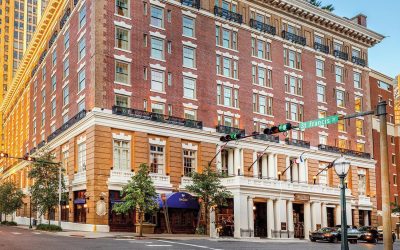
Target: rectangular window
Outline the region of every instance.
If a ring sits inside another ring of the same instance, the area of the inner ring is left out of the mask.
[[[65,105],[69,104],[69,87],[68,85],[64,87],[63,92],[63,106],[65,106]]]
[[[303,91],[302,84],[302,79],[287,75],[285,75],[285,89],[286,93],[290,93],[290,94],[302,96],[303,94],[302,89]]]
[[[234,31],[216,26],[216,45],[224,47],[224,48],[236,50],[238,49],[238,36],[236,31]]]
[[[183,49],[183,66],[186,67],[190,68],[194,68],[196,67],[196,63],[195,56],[196,52],[195,48],[191,48],[191,47],[184,46]]]
[[[130,164],[130,143],[129,141],[121,140],[114,140],[113,143],[113,169],[115,170],[124,171],[128,171],[131,169]]]
[[[324,85],[322,85],[318,84],[317,87],[317,101],[320,102],[324,102],[325,104],[326,100],[326,89]]]
[[[56,89],[56,83],[57,85],[56,78],[56,74],[54,74],[51,78],[51,88],[53,93]]]
[[[183,152],[183,171],[184,176],[191,176],[192,174],[192,173],[196,172],[196,152],[197,151],[184,149]]]
[[[51,117],[53,118],[56,114],[56,98],[54,98],[51,102]]]
[[[336,90],[336,98],[337,106],[340,107],[345,107],[345,92],[340,90]]]
[[[46,101],[46,89],[44,89],[46,88],[42,89],[41,93],[42,101],[42,105],[44,105]]]
[[[85,68],[83,68],[78,74],[78,94],[81,91],[85,88],[85,84],[86,74]]]
[[[356,131],[358,136],[363,136],[364,134],[364,121],[360,119],[356,119]]]
[[[42,81],[44,82],[46,79],[47,73],[46,69],[46,65],[44,65],[42,69]]]
[[[397,176],[395,173],[393,176],[393,185],[397,185]],[[397,204],[397,203],[396,202],[396,204]]]
[[[320,135],[319,138],[319,144],[326,145],[327,145],[328,141],[328,137],[325,135]]]
[[[120,61],[116,61],[115,64],[115,82],[125,84],[130,84],[130,76],[129,78],[130,71],[130,67],[129,63],[124,62]]]
[[[125,50],[130,51],[130,31],[127,29],[122,28],[120,27],[116,27],[115,33],[116,31],[116,37],[115,44],[116,48],[122,49]]]
[[[41,114],[41,126],[43,127],[45,124],[45,118],[46,114],[44,110]]]
[[[116,95],[115,98],[115,105],[119,107],[129,108],[129,97],[124,95]]]
[[[160,174],[164,174],[165,155],[164,146],[158,145],[150,145],[150,172],[153,173]]]
[[[69,30],[67,30],[64,35],[64,50],[67,50],[69,47],[70,35]]]
[[[79,42],[78,45],[78,61],[80,61],[86,54],[86,41],[84,36]]]
[[[151,8],[151,22],[150,20],[151,25],[156,27],[163,28],[164,26],[163,8],[162,8],[155,6],[152,5]]]
[[[57,58],[57,52],[55,49],[52,54],[52,66],[53,68],[56,64]]]
[[[151,103],[151,112],[159,114],[165,114],[165,105],[162,103]]]
[[[187,98],[192,99],[196,99],[196,80],[192,78],[190,78],[184,77],[183,79],[184,93],[184,97]]]
[[[348,147],[347,140],[343,139],[339,139],[338,142],[338,147],[340,148],[347,149]]]
[[[322,110],[318,110],[318,117],[319,119],[324,118],[328,117],[327,116],[327,115],[326,111]],[[323,125],[319,127],[325,127],[326,129],[327,125]]]
[[[224,85],[224,106],[232,106],[232,88],[229,87],[225,87]]]
[[[338,131],[341,132],[346,132],[346,125],[345,120],[339,120],[338,123]]]
[[[356,72],[354,74],[354,87],[357,88],[361,89],[362,87],[361,74]]]
[[[85,99],[81,100],[78,104],[78,113],[84,110],[85,110]]]
[[[335,76],[336,76],[335,78],[337,83],[343,83],[343,67],[337,66],[335,66]]]
[[[322,60],[316,59],[316,75],[320,77],[324,77],[324,61]]]
[[[272,110],[272,97],[268,96],[261,95],[257,94],[253,94],[253,111],[260,114],[271,115],[273,115]]]
[[[385,90],[389,91],[390,89],[390,84],[387,83],[382,81],[378,81],[378,87]]]
[[[197,120],[197,111],[192,109],[184,109],[184,118],[186,119],[193,120]]]
[[[86,171],[86,143],[80,143],[82,144],[78,144],[78,172],[82,172]]]
[[[36,120],[34,120],[33,123],[33,134],[35,137],[37,130],[37,128],[36,130],[37,126]]]
[[[195,20],[196,19],[192,18],[186,16],[183,16],[183,21],[182,19],[183,27],[183,36],[190,37],[195,37]]]
[[[364,196],[366,193],[366,175],[364,174],[359,174],[358,177],[358,187],[359,195]]]
[[[130,16],[129,9],[130,0],[116,0],[116,14],[120,15],[121,16],[129,17]]]
[[[396,156],[393,154],[392,153],[391,159],[392,165],[396,165]]]
[[[79,28],[82,28],[86,23],[86,4],[85,6],[84,4],[79,12]]]
[[[287,49],[284,49],[284,62],[285,66],[296,69],[301,69],[302,67],[302,60],[301,53],[299,52]]]
[[[303,120],[303,113],[304,115],[303,109],[303,105],[295,103],[287,102],[286,103],[286,119],[294,121],[302,122]]]
[[[151,90],[153,90],[163,92],[165,91],[164,74],[164,72],[162,71],[152,69],[151,72]]]
[[[362,112],[363,110],[363,104],[362,97],[360,96],[355,95],[355,112]]]
[[[69,76],[69,58],[66,58],[63,63],[63,77],[64,79]]]
[[[153,59],[164,60],[164,40],[159,38],[153,37],[151,37],[151,56]]]
[[[356,151],[361,152],[365,152],[365,144],[363,143],[356,143]]]

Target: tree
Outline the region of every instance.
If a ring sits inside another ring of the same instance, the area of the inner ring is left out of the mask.
[[[24,195],[21,189],[20,189],[12,182],[5,182],[1,184],[0,185],[0,213],[4,213],[5,215],[9,215],[13,213],[22,207]]]
[[[315,6],[328,11],[331,12],[333,12],[335,9],[333,5],[331,4],[323,6],[322,3],[322,1],[316,0],[307,0],[305,1]]]
[[[40,216],[44,215],[47,212],[49,216],[52,209],[53,209],[58,205],[59,201],[59,173],[61,165],[59,163],[53,162],[54,158],[51,153],[46,153],[38,158],[37,158],[27,176],[33,180],[33,184],[31,187],[31,194],[32,208],[38,211]],[[62,193],[64,193],[65,189],[65,185],[64,181],[61,181]],[[50,217],[48,222],[50,226]]]
[[[121,193],[123,202],[121,203],[114,204],[113,210],[118,214],[127,213],[135,208],[139,216],[139,236],[142,237],[143,235],[143,227],[144,217],[146,213],[154,213],[158,208],[157,195],[155,187],[151,178],[149,175],[148,165],[144,164],[139,165],[139,170],[132,178],[123,188]]]
[[[208,231],[208,223],[209,209],[214,206],[219,206],[226,205],[228,198],[232,197],[231,192],[227,191],[225,187],[221,183],[220,179],[221,175],[216,172],[209,165],[200,173],[194,172],[192,175],[193,184],[186,187],[187,190],[202,199],[200,211],[200,214],[203,208],[205,212],[205,222],[206,226],[205,235]],[[200,215],[199,220],[200,222]],[[196,229],[199,230],[199,228]]]
[[[400,213],[400,206],[397,204],[393,202],[394,203],[391,203],[392,208],[393,206],[392,210],[392,213]]]

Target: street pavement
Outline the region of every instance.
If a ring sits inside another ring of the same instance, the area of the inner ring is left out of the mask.
[[[0,250],[32,250],[36,249],[47,250],[70,250],[91,249],[95,250],[108,249],[150,250],[154,249],[169,250],[190,250],[209,249],[213,250],[234,249],[244,249],[248,250],[252,249],[256,250],[261,249],[279,250],[283,249],[298,250],[333,250],[340,249],[340,243],[335,244],[331,243],[314,243],[303,241],[296,242],[290,241],[286,242],[282,241],[277,242],[271,241],[254,241],[219,239],[197,239],[187,240],[146,238],[142,239],[128,238],[100,238],[94,239],[78,237],[71,237],[61,236],[56,234],[24,229],[13,227],[0,226]],[[359,243],[357,244],[350,244],[350,250],[363,249],[384,249],[382,244],[373,244]],[[398,241],[394,244],[394,249],[400,249],[400,242]]]

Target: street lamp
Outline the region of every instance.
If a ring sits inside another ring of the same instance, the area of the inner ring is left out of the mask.
[[[341,199],[341,232],[342,230],[341,237],[341,250],[349,250],[348,242],[347,237],[347,227],[346,210],[345,185],[344,180],[349,170],[350,166],[350,162],[348,161],[342,156],[334,161],[333,164],[336,173],[340,179]]]

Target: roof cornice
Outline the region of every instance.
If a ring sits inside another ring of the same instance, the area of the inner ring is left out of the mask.
[[[46,38],[51,36],[53,27],[54,27],[53,22],[54,19],[61,15],[63,8],[70,1],[60,0],[50,0],[33,36],[26,51],[25,52],[23,58],[20,63],[7,92],[6,96],[0,106],[0,110],[3,114],[7,112],[16,98],[18,98],[20,91],[25,88],[26,83],[28,82],[31,77],[32,70],[38,62],[40,54],[47,48],[47,44],[48,40]]]
[[[253,0],[259,2],[270,5],[274,7],[290,13],[299,17],[315,23],[320,26],[327,28],[332,29],[336,32],[338,32],[357,40],[371,47],[382,41],[386,37],[382,35],[356,23],[346,18],[340,17],[328,11],[322,9],[318,7],[312,5],[303,0]]]

